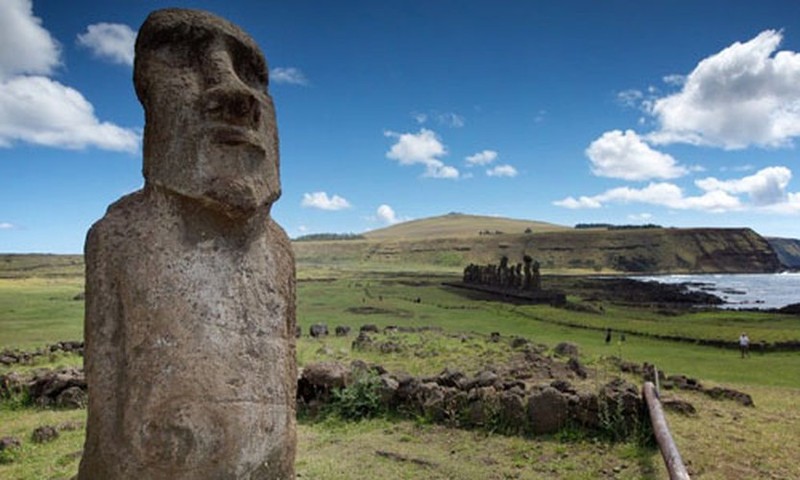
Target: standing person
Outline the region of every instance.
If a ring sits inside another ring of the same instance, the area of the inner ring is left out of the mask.
[[[749,349],[750,339],[744,331],[739,338],[739,343],[741,358],[749,357]]]
[[[611,340],[611,329],[607,327],[606,332],[605,343],[608,344],[610,344]]]

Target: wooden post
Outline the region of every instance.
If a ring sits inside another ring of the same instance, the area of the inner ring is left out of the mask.
[[[670,433],[664,414],[653,383],[651,382],[645,382],[643,389],[644,395],[656,440],[663,458],[671,480],[690,480],[690,477],[684,465],[679,452]]]

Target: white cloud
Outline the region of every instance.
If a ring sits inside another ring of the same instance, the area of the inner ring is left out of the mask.
[[[639,90],[635,89],[629,89],[617,93],[617,101],[624,106],[633,108],[638,106],[640,102],[644,97],[644,93]]]
[[[334,194],[332,197],[328,197],[327,193],[321,190],[320,192],[304,193],[301,206],[330,211],[336,211],[346,209],[351,207],[351,204],[344,198]]]
[[[687,78],[685,75],[675,74],[670,74],[672,75],[667,75],[662,78],[663,82],[669,85],[676,86],[683,86],[685,83]]]
[[[77,40],[79,45],[89,48],[95,56],[115,63],[132,66],[134,59],[134,46],[137,33],[127,25],[123,24],[103,23],[88,25],[86,32],[78,35]]]
[[[293,67],[277,67],[270,70],[269,74],[271,83],[282,84],[299,85],[304,86],[309,84],[308,80],[305,74],[300,69]]]
[[[33,15],[32,2],[25,0],[0,0],[0,147],[10,147],[18,141],[45,146],[72,149],[82,149],[90,146],[108,150],[134,152],[138,150],[140,137],[138,132],[120,127],[109,122],[102,122],[95,116],[93,106],[80,92],[47,77],[60,62],[60,50],[58,44],[41,25],[41,20]]]
[[[492,177],[513,177],[517,176],[518,172],[513,166],[506,164],[502,165],[498,165],[490,169],[486,170],[486,175]]]
[[[434,131],[423,128],[417,133],[398,133],[389,131],[383,132],[386,137],[398,139],[386,154],[387,158],[398,161],[399,164],[404,166],[420,164],[425,166],[425,172],[423,176],[432,178],[455,179],[459,178],[459,171],[454,167],[446,165],[440,158],[447,154],[446,148]]]
[[[140,137],[135,131],[97,120],[92,105],[78,91],[45,77],[37,76],[19,76],[0,83],[0,146],[10,146],[15,140],[34,144],[71,149],[81,149],[90,146],[108,150],[134,152],[138,150]]]
[[[49,75],[60,63],[60,47],[57,42],[41,24],[41,19],[33,15],[32,0],[2,0],[0,4],[0,81],[15,75],[26,74]]]
[[[653,217],[653,215],[649,213],[641,213],[639,214],[634,214],[628,215],[628,219],[632,221],[639,222],[643,222],[651,220]]]
[[[478,165],[487,165],[493,162],[498,156],[498,152],[491,150],[484,150],[473,155],[469,156],[465,158],[467,164],[471,166]]]
[[[377,209],[376,214],[378,219],[383,222],[387,224],[394,224],[400,222],[395,212],[392,207],[386,204],[381,204]]]
[[[736,42],[723,50],[702,60],[687,77],[680,91],[655,101],[650,111],[660,123],[660,129],[647,137],[655,143],[684,143],[717,146],[729,149],[739,149],[754,145],[772,147],[788,145],[792,139],[800,134],[800,54],[792,51],[776,51],[782,40],[782,32],[768,29],[745,43]]]
[[[733,194],[747,194],[755,206],[763,206],[781,203],[786,201],[787,197],[786,189],[792,177],[792,172],[788,168],[780,166],[765,168],[752,175],[740,179],[726,180],[721,180],[711,177],[694,181],[696,186],[707,192],[720,191]]]
[[[445,113],[440,113],[435,115],[439,124],[449,127],[454,128],[462,128],[465,124],[465,120],[463,116],[450,112]]]
[[[561,200],[554,201],[553,205],[571,209],[594,209],[602,207],[602,203],[594,198],[585,196],[582,196],[577,199],[571,196]]]
[[[298,232],[303,233],[307,233],[308,231],[308,227],[305,225],[301,225],[297,227]]]
[[[656,178],[667,179],[675,178],[688,174],[688,169],[677,164],[676,160],[671,156],[653,149],[646,143],[632,130],[625,131],[613,130],[605,133],[599,138],[592,142],[585,152],[592,164],[592,172],[598,176],[637,181]]]
[[[640,203],[662,206],[679,210],[697,210],[713,212],[721,212],[739,210],[744,207],[738,198],[720,190],[712,191],[699,196],[685,197],[680,187],[670,183],[652,183],[641,189],[626,187],[615,188],[598,195],[590,197],[584,196],[578,198],[570,197],[554,202],[554,205],[572,209],[587,208],[599,208],[608,203],[619,203],[623,204]]]
[[[0,230],[9,230],[14,229],[17,227],[15,225],[8,222],[0,222]]]
[[[454,167],[446,165],[442,165],[440,166],[429,166],[426,170],[424,177],[443,179],[458,179],[461,173]]]
[[[425,113],[415,113],[417,112],[411,114],[414,119],[418,124],[422,124],[426,123],[428,119],[428,115]]]

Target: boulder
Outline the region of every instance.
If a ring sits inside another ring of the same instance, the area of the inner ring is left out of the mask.
[[[530,430],[535,434],[551,434],[556,432],[565,427],[569,417],[568,404],[567,398],[559,391],[551,387],[547,387],[541,391],[533,394],[529,397],[528,404],[528,411]]]
[[[309,331],[310,337],[317,338],[325,336],[329,334],[327,325],[323,324],[315,324],[310,326]]]
[[[556,355],[568,357],[573,358],[577,358],[579,354],[579,347],[575,343],[569,342],[561,342],[555,347],[554,351]]]

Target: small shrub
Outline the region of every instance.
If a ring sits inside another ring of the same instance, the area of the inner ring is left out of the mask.
[[[382,413],[385,409],[381,401],[380,388],[381,390],[381,382],[380,378],[377,374],[370,372],[362,372],[357,375],[354,382],[350,386],[334,391],[331,406],[332,411],[336,413],[344,419],[353,420],[359,420],[365,418],[370,418]]]

